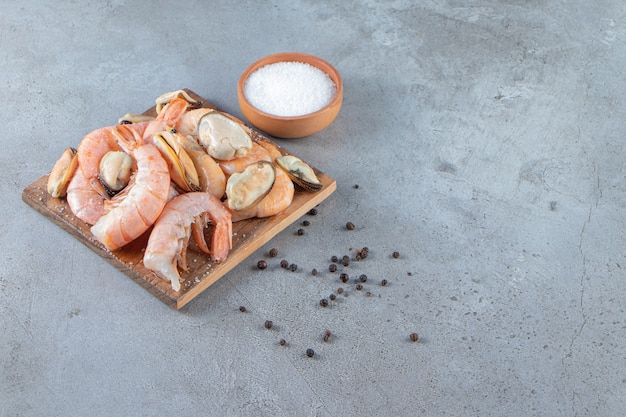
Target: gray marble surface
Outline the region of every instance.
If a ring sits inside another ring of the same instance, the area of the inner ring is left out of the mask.
[[[0,270],[0,416],[604,416],[626,415],[625,144],[626,5],[620,0],[543,0],[416,1],[236,1],[232,2],[44,1],[0,2],[0,94],[3,118],[0,191],[4,194]],[[89,130],[115,123],[119,115],[146,110],[161,93],[187,87],[240,118],[235,86],[245,67],[264,55],[294,50],[317,55],[334,64],[344,79],[345,95],[342,110],[332,126],[311,137],[277,142],[337,180],[337,191],[319,207],[303,237],[289,227],[179,312],[171,309],[22,201],[21,190],[48,172],[64,148],[76,145]],[[327,270],[331,255],[352,255],[366,245],[370,256],[346,268],[351,280],[345,284]],[[294,273],[280,269],[274,259],[264,272],[254,266],[273,247],[300,269]],[[329,308],[320,308],[319,301],[341,286],[346,290]],[[362,273],[369,277],[361,292],[352,281]],[[328,344],[321,339],[325,328],[334,332]],[[417,344],[407,340],[412,331],[421,335]],[[272,330],[263,328],[265,319],[275,322]],[[315,349],[315,358],[305,356],[306,348]],[[357,227],[346,232],[348,220]]]

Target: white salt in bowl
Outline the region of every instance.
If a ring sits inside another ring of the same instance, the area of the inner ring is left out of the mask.
[[[333,66],[321,58],[308,54],[293,52],[285,52],[266,56],[256,61],[247,68],[241,76],[238,83],[238,98],[241,111],[250,124],[269,135],[281,138],[299,138],[309,136],[322,130],[334,121],[341,107],[343,95],[343,84],[340,74]]]

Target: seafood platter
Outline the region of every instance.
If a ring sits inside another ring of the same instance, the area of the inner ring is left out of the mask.
[[[183,307],[266,243],[332,194],[337,183],[330,177],[289,152],[267,137],[188,89],[161,94],[153,107],[141,114],[126,114],[114,125],[94,130],[79,141],[76,148],[67,148],[56,162],[51,163],[50,172],[23,189],[22,200],[98,254],[163,302],[175,309]]]

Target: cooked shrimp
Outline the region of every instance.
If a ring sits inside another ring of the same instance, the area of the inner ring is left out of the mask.
[[[132,181],[125,190],[125,198],[114,208],[99,219],[91,229],[94,236],[109,250],[113,250],[123,246],[140,236],[154,223],[165,205],[170,191],[170,178],[167,164],[155,146],[149,143],[139,143],[134,146],[131,153],[137,164],[137,170]]]
[[[185,135],[190,136],[197,137],[198,131],[198,127],[200,119],[206,114],[215,110],[208,108],[196,108],[198,109],[189,110],[179,119],[174,127],[177,130]]]
[[[198,143],[179,132],[173,138],[187,153],[192,160],[196,169],[199,178],[200,186],[200,191],[208,192],[215,197],[220,198],[224,195],[226,184],[226,178],[218,163],[209,155],[205,151]]]
[[[106,192],[103,187],[98,178],[100,162],[104,156],[111,151],[123,151],[130,154],[130,146],[141,140],[150,122],[143,122],[141,123],[127,124],[104,127],[91,132],[84,137],[81,141],[77,149],[77,157],[79,166],[82,171],[85,178],[96,190],[104,196],[106,196]]]
[[[267,161],[272,162],[272,158],[269,152],[262,146],[261,146],[256,142],[252,142],[252,148],[245,156],[226,161],[218,161],[219,164],[226,177],[231,177],[229,176],[236,172],[242,172],[246,167],[252,163],[264,160]]]
[[[160,132],[174,128],[181,118],[185,115],[188,103],[182,98],[176,98],[169,102],[153,121],[147,122],[148,124],[143,135],[144,139],[149,142],[154,135]]]
[[[221,262],[226,259],[232,246],[232,228],[231,215],[219,199],[206,192],[193,192],[180,195],[167,203],[156,223],[150,235],[143,259],[144,266],[153,271],[162,278],[171,282],[172,288],[177,292],[180,288],[180,277],[177,267],[187,270],[186,259],[187,245],[193,228],[194,237],[202,250],[212,254],[212,259],[216,262]],[[208,249],[202,232],[208,220],[213,223],[214,228],[210,252]]]
[[[87,181],[82,172],[81,169],[77,169],[74,174],[68,186],[66,200],[73,214],[81,220],[91,225],[95,224],[105,213],[104,200],[103,196],[94,189],[89,181]]]
[[[266,196],[257,203],[243,210],[232,211],[233,222],[256,217],[260,218],[272,216],[281,212],[287,208],[293,200],[295,189],[293,183],[287,174],[281,169],[276,169],[276,176],[273,187]],[[260,141],[258,146],[266,150],[272,161],[281,154],[277,148],[268,142]]]

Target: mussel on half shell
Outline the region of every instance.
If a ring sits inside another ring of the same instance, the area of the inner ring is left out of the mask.
[[[47,183],[47,192],[53,197],[58,198],[66,196],[68,186],[71,179],[78,166],[78,158],[76,157],[77,151],[75,148],[66,148],[59,159],[55,164],[49,175]]]
[[[314,192],[321,190],[322,184],[312,168],[302,160],[292,155],[285,155],[276,158],[275,160],[276,164],[286,172],[292,180],[295,183],[306,190]]]
[[[132,172],[132,168],[133,162],[131,156],[121,151],[108,151],[102,158],[99,166],[98,179],[106,192],[108,196],[112,197],[126,187],[129,183]]]
[[[259,161],[250,164],[240,173],[235,173],[230,176],[227,182],[226,189],[227,203],[229,208],[233,210],[242,210],[247,208],[259,201],[268,194],[274,183],[276,176],[275,166],[270,161]]]
[[[209,155],[218,160],[231,160],[235,158],[245,156],[252,148],[252,139],[242,124],[234,120],[223,113],[218,111],[213,111],[204,115],[200,120],[198,126],[198,138],[200,143],[205,149]]]

